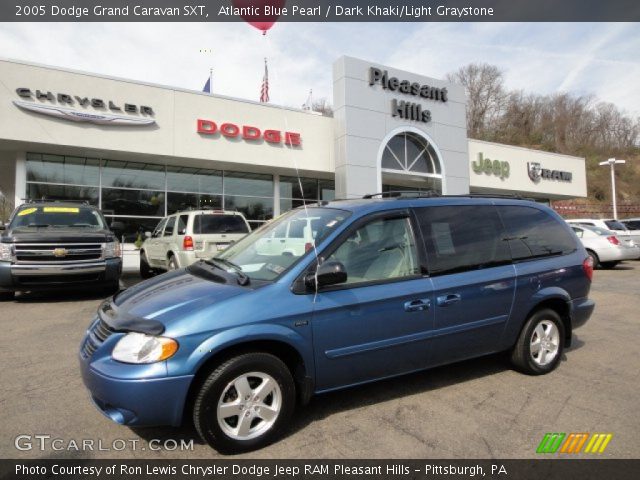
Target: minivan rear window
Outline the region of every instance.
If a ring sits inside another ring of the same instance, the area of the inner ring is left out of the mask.
[[[498,205],[497,209],[505,226],[508,241],[513,259],[517,260],[567,254],[575,251],[577,247],[574,239],[566,227],[547,213],[536,208],[524,206],[506,206]]]
[[[246,223],[241,216],[237,215],[203,214],[195,215],[194,224],[194,234],[208,234],[231,233],[250,233]]]

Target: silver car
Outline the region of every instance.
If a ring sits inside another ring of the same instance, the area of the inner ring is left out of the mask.
[[[633,242],[629,243],[620,240],[615,232],[597,227],[582,225],[571,224],[571,227],[582,242],[587,252],[593,258],[594,267],[598,265],[603,268],[613,268],[620,262],[626,260],[631,260],[640,258],[640,247]]]

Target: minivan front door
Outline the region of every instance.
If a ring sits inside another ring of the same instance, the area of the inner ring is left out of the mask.
[[[478,206],[437,206],[415,209],[427,250],[427,263],[433,285],[434,337],[431,365],[441,364],[494,352],[499,348],[500,340],[512,308],[515,289],[515,271],[501,222],[494,206],[489,204]]]
[[[347,236],[326,254],[326,261],[338,261],[344,265],[348,277],[346,283],[318,291],[315,295],[312,323],[316,366],[316,391],[324,391],[424,368],[428,361],[428,338],[433,327],[433,309],[431,303],[431,280],[422,276],[416,242],[408,211],[383,216],[378,215],[355,226]]]

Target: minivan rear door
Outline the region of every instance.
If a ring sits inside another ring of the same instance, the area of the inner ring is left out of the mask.
[[[425,243],[429,273],[433,282],[434,336],[431,365],[443,364],[496,351],[499,347],[502,333],[511,311],[515,289],[515,271],[499,217],[493,204],[477,205],[434,206],[415,209]]]

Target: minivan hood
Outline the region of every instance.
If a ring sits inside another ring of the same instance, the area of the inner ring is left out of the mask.
[[[144,319],[162,323],[166,329],[171,322],[190,315],[217,302],[231,298],[248,291],[247,287],[240,287],[234,282],[225,282],[224,278],[220,277],[219,281],[214,281],[194,275],[185,269],[181,269],[142,282],[118,294],[113,301],[117,311],[116,317]]]

